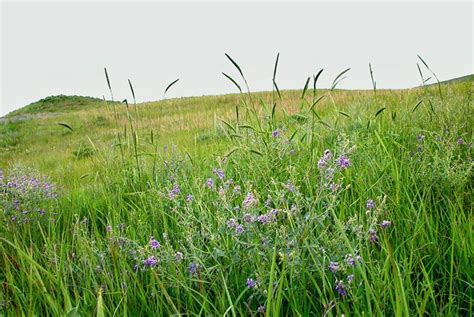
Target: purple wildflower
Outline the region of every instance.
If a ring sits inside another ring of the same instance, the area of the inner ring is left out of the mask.
[[[158,262],[155,258],[154,256],[151,256],[149,257],[143,261],[144,266],[147,266],[151,268],[152,267],[156,266],[156,265]]]
[[[160,244],[153,236],[150,239],[149,244],[151,248],[151,249],[155,250],[160,248],[161,245]]]
[[[346,263],[350,266],[355,266],[355,259],[351,256],[353,255],[348,254],[350,255],[346,255]]]
[[[369,242],[372,242],[370,243],[375,244],[378,240],[378,238],[377,233],[375,229],[369,229],[368,234],[369,232]]]
[[[214,168],[213,170],[214,174],[216,174],[219,179],[222,180],[225,178],[225,174],[224,171],[223,171],[220,169]]]
[[[252,289],[256,287],[256,281],[254,279],[250,278],[248,278],[246,282],[247,287],[251,289]]]
[[[243,225],[240,224],[235,227],[235,231],[237,235],[240,235],[245,231]]]
[[[324,158],[320,158],[320,160],[318,162],[318,169],[322,171],[323,170],[327,167],[327,163],[328,163]]]
[[[252,215],[248,213],[246,213],[243,217],[243,221],[247,223],[252,223],[256,221],[255,216]]]
[[[108,232],[112,232],[112,226],[111,225],[107,225],[106,227],[106,231]]]
[[[367,200],[366,204],[366,208],[369,210],[374,209],[376,205],[375,206],[375,202],[371,199]]]
[[[240,192],[241,188],[239,185],[236,185],[233,189],[233,193],[235,194]]]
[[[38,211],[40,216],[44,216],[45,214],[45,210],[43,209],[39,209]]]
[[[347,156],[343,155],[341,155],[336,161],[336,165],[342,170],[344,170],[351,166],[351,162],[349,158]]]
[[[385,229],[391,226],[391,222],[387,220],[383,220],[381,224],[380,225],[381,228],[384,229]]]
[[[337,281],[336,283],[335,290],[340,294],[338,295],[345,296],[347,295],[347,292],[343,283],[341,282],[343,281]]]
[[[330,266],[329,264],[328,268],[332,273],[336,273],[339,269],[339,265],[338,262],[330,262]]]
[[[233,218],[232,218],[228,220],[227,223],[227,227],[230,228],[234,228],[236,225],[236,220]]]
[[[347,277],[347,282],[350,284],[353,282],[354,276],[353,274],[349,275]]]
[[[262,214],[264,215],[260,215],[257,217],[257,221],[264,225],[269,223],[270,221],[270,220],[267,214]]]
[[[190,194],[189,193],[186,197],[186,201],[189,203],[193,201],[193,196]]]
[[[249,192],[243,202],[243,206],[247,208],[248,208],[256,203],[256,200],[253,194]]]
[[[179,186],[175,184],[172,189],[169,193],[169,197],[171,200],[175,200],[173,199],[180,194],[180,190]]]
[[[272,137],[277,138],[279,135],[279,130],[277,129],[272,132]]]
[[[210,179],[207,179],[206,183],[207,187],[211,189],[214,188],[214,182],[212,178],[208,178]]]
[[[460,137],[457,141],[458,146],[459,145],[463,145],[464,143],[463,139],[461,138]]]
[[[196,263],[192,262],[191,264],[190,262],[189,269],[190,274],[196,274],[198,267],[198,265]]]

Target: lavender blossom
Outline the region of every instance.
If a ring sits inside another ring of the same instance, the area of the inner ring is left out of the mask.
[[[248,278],[246,282],[247,287],[251,289],[255,288],[256,286],[257,285],[255,280],[251,278]]]
[[[384,229],[385,229],[391,226],[392,223],[391,222],[387,220],[383,220],[381,224],[380,225],[381,228]]]
[[[347,277],[347,281],[350,285],[352,283],[354,279],[354,275],[352,274],[350,275],[348,275]]]
[[[176,196],[178,196],[180,194],[180,190],[179,186],[175,184],[172,189],[169,193],[169,198],[172,200],[174,200]]]
[[[366,204],[366,208],[369,210],[374,209],[376,205],[375,206],[375,202],[371,199],[367,200]]]
[[[260,215],[257,217],[257,221],[264,225],[269,223],[270,221],[270,220],[267,214],[262,214],[264,215]]]
[[[227,223],[227,228],[234,228],[236,225],[236,220],[233,218],[232,218],[228,220]]]
[[[161,246],[159,242],[152,236],[150,239],[149,244],[151,249],[155,250],[160,248]]]
[[[154,256],[151,256],[149,257],[143,261],[144,266],[151,267],[149,268],[156,266],[158,262],[155,258]]]
[[[239,224],[237,226],[236,224],[235,231],[237,235],[240,235],[245,231],[243,225]]]
[[[256,200],[254,196],[251,192],[249,192],[243,202],[243,206],[246,208],[248,208],[255,204],[256,204]]]
[[[246,213],[243,217],[243,221],[247,223],[252,223],[256,221],[255,216],[252,215],[248,213]]]
[[[197,273],[198,265],[196,263],[192,262],[193,263],[190,263],[189,268],[189,272],[192,276],[193,275]]]
[[[347,292],[343,283],[341,282],[343,281],[337,281],[336,284],[335,289],[338,293],[338,294],[342,296],[346,296],[347,294]]]
[[[336,273],[339,269],[339,265],[338,262],[330,262],[330,266],[329,264],[328,268],[332,273]]]
[[[375,244],[378,240],[378,238],[377,233],[375,229],[369,229],[368,233],[369,235],[369,242],[373,244]]]
[[[207,179],[206,183],[207,187],[211,189],[214,188],[214,182],[212,178],[208,178],[210,179]]]
[[[193,196],[190,194],[189,193],[186,197],[186,201],[189,203],[193,201]]]
[[[214,168],[213,170],[214,174],[216,174],[219,179],[222,180],[225,178],[225,174],[224,171],[223,171],[220,169]]]
[[[347,156],[343,155],[342,155],[337,159],[336,160],[336,165],[342,170],[344,170],[350,167],[351,166],[351,162],[349,158]]]

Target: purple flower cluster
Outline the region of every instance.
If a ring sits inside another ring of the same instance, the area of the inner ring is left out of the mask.
[[[152,236],[150,239],[149,244],[150,248],[153,250],[159,249],[161,246],[159,242]]]
[[[391,226],[392,223],[391,222],[387,220],[383,220],[380,224],[380,227],[383,229],[385,229]]]
[[[255,205],[256,205],[257,201],[253,194],[250,191],[245,198],[243,202],[243,207],[245,208],[249,208]]]
[[[191,264],[190,262],[189,269],[189,273],[192,275],[196,274],[198,269],[198,264],[197,264],[193,262]]]
[[[369,229],[368,233],[369,237],[368,238],[370,243],[374,244],[377,243],[378,239],[377,232],[376,230],[371,228],[372,229]]]
[[[371,210],[375,208],[376,207],[375,203],[372,199],[368,199],[370,200],[367,200],[366,204],[366,208],[369,210]]]
[[[46,178],[37,176],[33,170],[23,169],[17,167],[12,169],[7,178],[0,169],[0,209],[3,209],[5,215],[13,222],[19,224],[24,223],[28,223],[34,220],[38,221],[46,219],[54,221],[51,217],[52,213],[49,211],[49,217],[45,217],[47,212],[42,205],[48,201],[58,197],[54,186],[46,180]]]
[[[147,267],[151,268],[156,266],[158,262],[158,260],[153,256],[149,256],[148,258],[143,261],[143,265],[146,267]]]
[[[257,220],[260,224],[265,225],[273,222],[276,221],[276,218],[278,214],[278,210],[274,209],[272,209],[267,212],[267,213],[257,216]]]
[[[206,182],[206,185],[209,189],[213,189],[214,187],[214,180],[212,178],[208,178]]]
[[[279,137],[280,133],[278,129],[275,129],[272,133],[272,137],[275,138]]]
[[[339,280],[340,281],[336,281],[336,284],[335,289],[339,295],[344,296],[348,295],[347,294],[347,291],[343,282]]]
[[[215,168],[214,167],[213,172],[220,180],[223,180],[225,178],[225,174],[223,170]]]
[[[252,289],[256,287],[257,285],[256,281],[255,280],[251,278],[247,278],[246,284],[249,289]]]
[[[332,273],[336,273],[340,268],[338,262],[330,262],[329,266],[328,267],[328,268]]]
[[[169,197],[172,201],[173,200],[179,195],[181,191],[180,192],[180,188],[176,183],[170,191],[169,193]]]
[[[325,170],[328,167],[329,161],[330,160],[332,156],[332,152],[328,149],[326,149],[323,155],[318,162],[318,169],[321,171]]]
[[[351,162],[349,158],[345,155],[342,155],[338,158],[337,158],[335,162],[338,167],[342,170],[344,170],[350,167],[351,166]]]
[[[227,221],[227,227],[230,229],[234,229],[236,234],[236,235],[240,235],[244,233],[245,230],[243,225],[238,223],[234,218],[232,218]]]
[[[356,265],[357,264],[362,262],[362,258],[358,255],[355,256],[355,257],[351,254],[347,254],[345,260],[347,265],[351,266],[352,267]]]

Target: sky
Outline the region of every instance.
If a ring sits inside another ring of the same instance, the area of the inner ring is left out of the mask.
[[[473,5],[471,1],[457,2],[391,2],[387,1],[369,2],[348,1],[314,2],[197,2],[123,2],[71,2],[24,2],[2,1],[0,5],[1,15],[1,65],[0,116],[49,95],[81,95],[110,98],[103,70],[107,67],[116,100],[132,99],[127,80],[132,81],[138,102],[160,100],[167,85],[176,79],[181,79],[166,94],[165,98],[233,93],[237,90],[221,73],[225,72],[237,79],[239,75],[223,53],[227,53],[238,62],[247,78],[251,91],[271,90],[273,67],[276,55],[280,53],[277,82],[280,89],[302,89],[307,77],[324,68],[319,84],[322,88],[330,86],[334,78],[346,68],[352,68],[339,88],[356,89],[372,88],[368,65],[371,62],[378,88],[407,88],[421,84],[416,64],[419,53],[441,80],[457,77],[473,73]]]

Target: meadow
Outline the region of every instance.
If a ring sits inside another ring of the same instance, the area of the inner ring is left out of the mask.
[[[247,82],[239,65],[229,58],[238,76],[224,78],[238,90],[238,94],[182,98],[136,104],[132,87],[128,100],[121,102],[83,97],[49,97],[5,117],[0,126],[0,200],[2,208],[0,234],[0,316],[168,316],[172,315],[231,316],[468,316],[474,313],[473,129],[472,75],[458,81],[425,85],[413,89],[379,90],[372,76],[373,90],[338,90],[337,85],[349,72],[342,72],[330,89],[318,89],[317,81],[321,72],[307,79],[302,90],[280,91],[276,79],[277,61],[273,79],[273,92],[246,92]],[[432,72],[423,61],[420,75]]]

